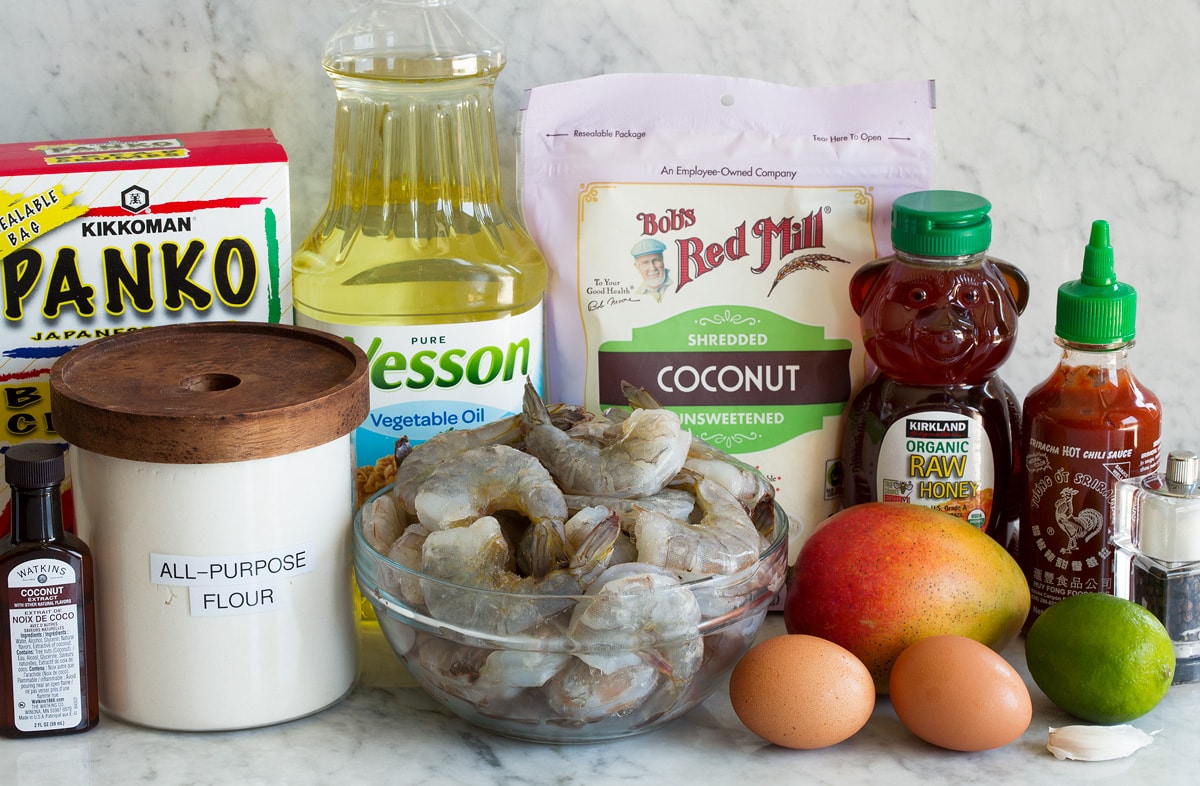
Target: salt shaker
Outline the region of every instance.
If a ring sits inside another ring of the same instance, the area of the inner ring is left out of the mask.
[[[1174,684],[1200,681],[1200,483],[1200,456],[1191,451],[1180,450],[1169,453],[1164,472],[1121,480],[1117,485],[1116,522],[1113,541],[1116,548],[1115,594],[1138,603],[1154,613],[1165,626],[1173,642],[1177,659]]]

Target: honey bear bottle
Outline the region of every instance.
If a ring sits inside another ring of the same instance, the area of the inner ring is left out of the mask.
[[[987,256],[991,235],[990,202],[977,195],[955,191],[925,191],[904,195],[893,202],[891,238],[895,254],[865,265],[851,278],[850,300],[861,321],[865,349],[877,369],[850,403],[841,456],[847,476],[843,489],[844,506],[871,501],[899,501],[940,509],[967,520],[1013,551],[1020,500],[1018,486],[1020,401],[996,372],[1010,354],[1016,338],[1018,318],[1027,304],[1029,289],[1025,275],[1013,265]]]
[[[1112,543],[1118,480],[1156,473],[1161,455],[1161,411],[1159,399],[1133,376],[1127,358],[1135,336],[1136,290],[1116,278],[1108,223],[1095,221],[1085,251],[1080,279],[1059,286],[1054,334],[1063,354],[1053,373],[1025,396],[1022,434],[1025,448],[1024,497],[1019,541],[1020,561],[1030,585],[1031,607],[1027,628],[1048,606],[1071,595],[1086,592],[1114,593],[1115,550]]]

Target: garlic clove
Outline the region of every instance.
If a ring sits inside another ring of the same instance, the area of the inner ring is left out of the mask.
[[[1131,725],[1103,726],[1074,725],[1060,728],[1050,727],[1047,748],[1059,760],[1069,759],[1083,761],[1103,761],[1126,757],[1151,744],[1153,736]]]

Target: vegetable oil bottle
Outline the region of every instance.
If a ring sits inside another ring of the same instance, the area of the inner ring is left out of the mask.
[[[328,42],[322,60],[337,93],[331,193],[326,212],[294,254],[293,291],[297,324],[325,329],[357,343],[370,359],[371,413],[355,434],[358,501],[392,480],[397,439],[405,437],[413,446],[447,429],[468,429],[519,411],[526,376],[540,392],[543,386],[543,298],[547,277],[545,261],[517,219],[503,205],[492,90],[505,61],[501,43],[452,0],[373,0],[356,13]]]

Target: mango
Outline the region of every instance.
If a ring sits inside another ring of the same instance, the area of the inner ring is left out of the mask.
[[[790,577],[784,604],[784,620],[788,633],[814,635],[833,641],[858,656],[869,668],[878,694],[886,694],[892,666],[902,650],[917,640],[934,635],[964,635],[999,651],[1018,634],[1029,612],[1030,594],[1024,574],[1010,554],[986,533],[950,514],[910,503],[870,502],[844,509],[823,521],[800,549]]]

